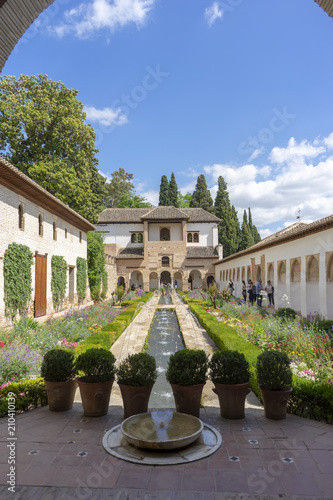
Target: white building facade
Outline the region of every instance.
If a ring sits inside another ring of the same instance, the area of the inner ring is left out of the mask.
[[[136,209],[124,208],[126,209],[110,208],[105,210],[100,214],[96,230],[104,235],[104,242],[107,261],[112,261],[115,267],[115,280],[114,287],[122,285],[126,288],[135,287],[140,287],[147,291],[158,288],[162,282],[166,282],[182,290],[205,287],[216,278],[213,263],[222,257],[222,248],[218,243],[218,226],[220,219],[200,208],[178,208],[161,206],[150,209],[144,208]]]
[[[9,244],[14,243],[26,245],[34,255],[34,263],[32,267],[32,284],[33,290],[29,307],[29,315],[36,317],[48,315],[54,312],[51,288],[51,259],[53,255],[62,256],[68,265],[67,272],[67,286],[64,307],[77,303],[76,270],[76,260],[78,256],[87,259],[87,232],[96,229],[93,225],[41,187],[0,156],[0,325],[8,325],[11,321],[5,315],[4,287],[4,271],[3,266],[4,256]],[[87,300],[89,297],[89,289],[87,289]]]
[[[242,299],[242,279],[247,283],[249,279],[256,283],[260,278],[265,286],[268,280],[272,282],[274,289],[275,308],[285,308],[285,302],[282,297],[286,295],[289,301],[289,306],[303,316],[319,314],[324,318],[333,319],[333,215],[310,224],[297,223],[279,232],[272,235],[253,246],[217,262],[215,266],[216,281],[220,290],[227,289],[229,279],[234,282],[235,290],[234,295]]]

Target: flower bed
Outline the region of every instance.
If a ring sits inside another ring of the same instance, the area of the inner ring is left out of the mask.
[[[328,333],[320,330],[315,321],[305,322],[298,318],[288,319],[267,314],[262,309],[237,302],[231,301],[216,309],[208,307],[208,303],[201,300],[194,300],[187,297],[187,301],[192,311],[217,345],[222,349],[234,349],[244,353],[252,368],[251,387],[260,399],[260,393],[254,371],[255,362],[259,353],[268,350],[275,349],[287,353],[291,360],[294,374],[293,381],[293,392],[290,398],[288,411],[295,414],[323,420],[333,424],[333,370],[332,339]]]
[[[93,346],[98,346],[110,349],[113,343],[130,323],[138,309],[139,304],[144,303],[152,296],[151,292],[143,295],[141,290],[139,294],[131,294],[132,300],[124,307],[120,309],[113,309],[110,302],[99,303],[81,310],[73,308],[62,318],[48,321],[42,325],[30,318],[17,322],[12,330],[4,330],[0,332],[0,403],[5,404],[4,397],[10,390],[15,391],[12,387],[19,382],[23,388],[28,382],[29,387],[34,384],[34,380],[27,380],[35,377],[37,390],[41,379],[36,379],[40,374],[40,365],[44,354],[49,350],[56,347],[74,349],[77,354]],[[23,389],[18,393],[19,409],[34,406],[21,395],[27,391]],[[38,405],[42,402],[47,405],[47,400],[40,396],[38,400]],[[4,415],[0,411],[0,416]]]

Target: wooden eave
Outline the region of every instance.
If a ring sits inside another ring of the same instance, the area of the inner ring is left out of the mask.
[[[12,191],[31,201],[41,207],[83,231],[86,232],[95,230],[95,226],[69,207],[55,197],[4,159],[0,157],[0,184],[6,187]]]

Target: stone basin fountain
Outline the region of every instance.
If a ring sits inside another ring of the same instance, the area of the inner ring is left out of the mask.
[[[133,445],[139,448],[157,450],[173,450],[183,448],[190,445],[198,439],[202,432],[204,427],[203,423],[197,418],[191,415],[181,413],[166,411],[154,411],[146,413],[132,416],[126,419],[121,425],[121,431],[126,440]]]

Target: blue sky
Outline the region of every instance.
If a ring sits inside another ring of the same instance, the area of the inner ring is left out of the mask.
[[[133,174],[136,191],[157,205],[161,176],[175,174],[178,186],[183,194],[194,189],[198,175],[204,173],[214,199],[218,175],[224,175],[232,202],[242,218],[243,210],[250,206],[254,221],[263,237],[296,221],[299,207],[303,223],[333,214],[333,20],[312,0],[225,0],[221,2],[210,0],[57,0],[31,26],[8,59],[2,74],[11,75],[42,73],[79,91],[78,97],[85,106],[87,121],[95,128],[100,171],[107,176],[120,167]]]

